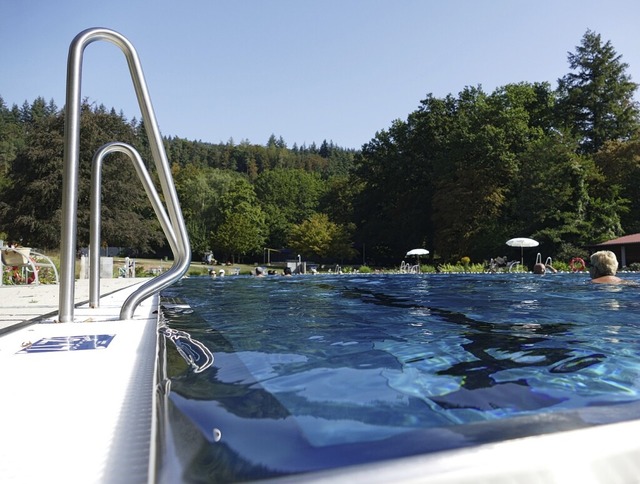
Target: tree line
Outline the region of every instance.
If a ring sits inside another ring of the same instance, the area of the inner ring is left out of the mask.
[[[332,211],[332,188],[349,178],[356,150],[338,147],[332,141],[288,148],[284,140],[272,135],[264,146],[247,142],[216,144],[165,136],[164,142],[194,253],[197,257],[212,249],[219,259],[235,260],[263,254],[263,247],[290,248],[309,257],[338,260],[352,257],[351,238],[354,230],[329,220],[327,214]],[[43,98],[10,107],[0,97],[0,239],[47,250],[59,247],[61,219],[64,113],[53,101],[46,102]],[[131,255],[164,254],[169,249],[131,163],[124,155],[116,153],[108,156],[103,166],[102,182],[102,239],[105,245],[127,248]],[[80,148],[80,181],[78,201],[78,245],[83,248],[89,244],[90,178],[93,154],[105,143],[117,141],[132,144],[141,155],[153,177],[155,170],[142,121],[127,120],[123,113],[85,101],[81,105]],[[307,226],[315,222],[313,235],[295,230],[297,225]],[[306,235],[316,239],[312,245]]]
[[[212,249],[217,259],[261,260],[265,248],[287,248],[309,259],[342,263],[365,262],[371,265],[397,265],[409,248],[428,247],[433,262],[455,262],[465,256],[478,261],[504,254],[506,239],[522,235],[540,240],[543,253],[560,260],[583,254],[587,246],[624,234],[640,232],[640,166],[639,107],[633,96],[637,87],[627,73],[628,66],[609,41],[604,42],[599,34],[587,30],[574,52],[568,54],[569,72],[555,85],[524,82],[504,85],[487,94],[479,85],[439,99],[428,94],[415,111],[380,131],[359,150],[346,149],[324,140],[320,146],[290,146],[273,134],[265,145],[229,142],[216,144],[173,137],[163,138],[195,256]],[[9,108],[0,97],[0,238],[47,250],[59,247],[64,111],[42,98]],[[129,160],[120,154],[110,154],[103,167],[102,237],[107,245],[127,247],[136,255],[166,253],[167,245]],[[86,100],[82,104],[78,244],[86,247],[89,236],[89,182],[92,156],[103,143],[120,140],[136,147],[154,175],[143,122]]]
[[[425,247],[433,250],[435,260],[454,262],[465,256],[477,261],[507,253],[506,240],[520,236],[536,238],[544,254],[566,262],[573,256],[584,256],[586,247],[624,234],[640,232],[639,185],[638,105],[633,97],[637,87],[626,72],[628,68],[609,41],[603,42],[599,34],[588,30],[574,52],[568,54],[569,72],[559,80],[555,90],[547,83],[520,83],[505,85],[488,94],[479,87],[467,87],[458,94],[439,98],[430,95],[404,120],[398,120],[363,146],[354,166],[354,178],[360,188],[354,200],[354,216],[361,242],[370,241],[368,253],[381,260],[390,260],[409,248]]]

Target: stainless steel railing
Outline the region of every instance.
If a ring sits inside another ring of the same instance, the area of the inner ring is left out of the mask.
[[[111,152],[118,151],[127,154],[134,164],[174,253],[174,264],[168,271],[144,284],[127,298],[121,309],[120,319],[131,319],[136,307],[147,297],[179,280],[188,270],[191,257],[190,245],[167,158],[137,53],[131,43],[122,35],[112,30],[101,28],[92,28],[79,33],[70,45],[67,69],[62,216],[59,304],[59,322],[70,322],[74,321],[75,255],[77,232],[77,210],[80,143],[81,76],[84,49],[92,42],[103,40],[113,43],[122,50],[127,61],[138,101],[166,205],[166,212],[137,152],[131,147],[122,143],[111,143],[102,147],[95,155],[92,176],[91,252],[92,256],[90,283],[91,304],[97,305],[99,297],[99,257],[100,189],[94,189],[94,183],[99,183],[102,159]],[[98,255],[97,262],[92,259]]]
[[[119,152],[126,154],[134,164],[136,170],[172,250],[175,255],[180,251],[176,234],[155,187],[140,155],[133,147],[127,144],[118,142],[112,142],[104,145],[95,153],[92,164],[90,219],[90,299],[89,304],[91,308],[99,307],[100,263],[101,191],[101,170],[104,158],[110,153]],[[166,273],[146,284],[153,287],[152,292],[156,291],[155,286],[162,283],[165,278],[172,279],[172,275],[166,276]],[[128,319],[126,316],[120,319]]]

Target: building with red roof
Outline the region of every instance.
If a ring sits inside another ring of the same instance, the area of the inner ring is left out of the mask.
[[[609,250],[615,253],[622,268],[625,267],[634,262],[640,262],[640,233],[627,235],[614,239],[592,246],[593,249],[600,250]]]

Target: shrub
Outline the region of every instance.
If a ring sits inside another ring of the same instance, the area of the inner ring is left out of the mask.
[[[420,266],[420,271],[423,273],[435,273],[436,271],[436,267],[432,265],[426,265],[426,264]]]
[[[147,271],[143,265],[136,265],[135,268],[135,277],[147,277]]]
[[[440,264],[437,269],[441,272],[449,273],[452,272],[460,272],[463,270],[462,266],[447,263],[445,264]]]
[[[552,265],[557,271],[564,272],[570,272],[571,270],[568,263],[564,262],[559,262],[553,261]]]
[[[575,246],[569,243],[561,243],[558,252],[556,250],[555,259],[559,261],[570,261],[574,257],[579,257],[586,261],[589,259],[589,252],[586,250]]]

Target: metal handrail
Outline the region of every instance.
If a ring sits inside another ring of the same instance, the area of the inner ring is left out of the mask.
[[[100,268],[101,214],[100,210],[101,204],[101,197],[102,167],[104,159],[110,153],[118,152],[126,154],[133,163],[137,174],[141,181],[167,239],[174,254],[179,251],[176,235],[149,173],[139,153],[130,145],[119,142],[111,142],[102,146],[95,154],[92,162],[90,220],[90,295],[89,306],[93,308],[99,307]]]
[[[152,294],[172,284],[181,278],[188,269],[191,257],[191,252],[186,228],[171,175],[171,171],[144,78],[140,62],[134,47],[124,36],[112,30],[101,28],[92,28],[79,33],[70,44],[67,68],[67,85],[66,94],[63,186],[60,266],[59,322],[72,322],[74,318],[75,249],[77,236],[77,211],[79,162],[82,60],[84,49],[92,42],[104,40],[114,44],[121,49],[127,61],[138,101],[167,209],[168,217],[174,236],[167,236],[174,252],[174,265],[165,273],[146,283],[129,296],[120,311],[120,319],[131,319],[136,308],[141,302]],[[119,143],[117,151],[124,151],[132,155]],[[165,234],[169,233],[164,226]]]

